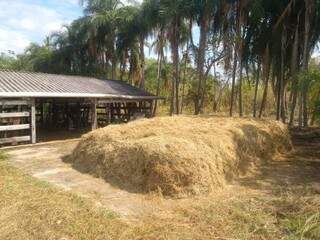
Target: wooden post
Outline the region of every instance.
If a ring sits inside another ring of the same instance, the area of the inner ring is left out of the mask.
[[[32,99],[31,102],[31,140],[32,144],[35,144],[36,142],[36,112],[35,99]]]
[[[92,102],[92,118],[91,116],[92,122],[92,130],[98,129],[97,128],[97,99],[94,99]]]
[[[111,104],[109,103],[106,104],[107,118],[107,125],[110,125],[111,123]]]
[[[42,99],[40,102],[41,119],[41,126],[44,127],[44,103]]]
[[[114,103],[110,103],[110,123],[114,123]]]
[[[81,105],[80,101],[82,100],[78,100],[77,103],[77,107],[76,111],[77,115],[76,120],[76,125],[78,131],[81,127]]]
[[[156,115],[153,114],[153,109],[154,101],[152,100],[148,103],[150,103],[149,110],[149,117],[152,118]]]

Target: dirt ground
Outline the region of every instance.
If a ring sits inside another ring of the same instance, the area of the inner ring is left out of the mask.
[[[74,169],[65,160],[65,156],[69,155],[75,147],[79,140],[68,140],[30,146],[25,146],[6,149],[6,151],[10,156],[9,160],[12,165],[30,174],[35,177],[53,184],[66,190],[71,191],[94,200],[97,204],[105,206],[116,213],[121,217],[125,219],[133,220],[147,216],[155,213],[170,214],[170,210],[180,205],[192,205],[197,201],[202,201],[205,199],[166,199],[148,195],[130,193],[112,186],[103,180],[95,178],[89,175],[81,173]],[[212,194],[217,198],[226,199],[232,197],[234,192],[268,194],[274,194],[274,190],[280,187],[284,187],[299,186],[304,187],[309,186],[320,194],[320,129],[311,129],[302,131],[292,130],[292,139],[295,150],[285,156],[280,156],[275,161],[271,161],[260,169],[254,176],[240,178],[223,191]],[[204,197],[207,202],[213,195]]]
[[[270,161],[268,164],[264,165],[256,175],[252,177],[239,179],[239,185],[246,186],[252,189],[257,189],[263,191],[271,190],[277,187],[303,186],[312,186],[320,191],[320,128],[312,128],[303,130],[293,129],[291,131],[291,136],[294,150],[286,155],[277,157],[274,161]]]

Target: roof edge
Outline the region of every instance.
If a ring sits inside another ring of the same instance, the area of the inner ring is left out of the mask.
[[[34,98],[113,98],[122,99],[153,100],[159,100],[164,99],[163,97],[153,96],[138,96],[124,95],[104,94],[97,94],[77,93],[53,93],[33,92],[0,92],[0,98],[29,98],[27,97]]]

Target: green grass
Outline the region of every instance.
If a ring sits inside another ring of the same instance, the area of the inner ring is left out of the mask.
[[[7,157],[5,153],[1,151],[0,152],[0,161],[5,161],[3,160],[7,159]]]
[[[279,221],[280,223],[286,231],[288,239],[320,239],[320,200],[319,195],[314,192],[312,188],[304,187],[294,188],[290,193],[286,192],[279,197],[274,203],[282,211],[279,217]]]
[[[160,236],[164,230],[169,239],[286,239],[290,240],[297,239],[312,239],[316,240],[320,239],[320,217],[319,219],[320,209],[319,198],[311,200],[305,206],[306,198],[292,197],[279,196],[281,197],[256,196],[252,195],[235,194],[235,198],[228,200],[228,199],[212,201],[208,200],[189,207],[181,207],[171,219],[164,218],[160,221],[155,219],[147,221],[143,229],[148,230],[143,232],[147,237]]]

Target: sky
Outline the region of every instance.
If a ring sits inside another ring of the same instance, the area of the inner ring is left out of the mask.
[[[70,23],[82,15],[82,8],[79,3],[79,0],[0,0],[0,52],[8,53],[8,50],[14,51],[17,54],[22,53],[25,48],[32,42],[42,43],[45,38],[50,33],[54,31],[60,30],[63,25]]]
[[[17,54],[22,53],[24,50],[31,42],[42,43],[46,36],[47,36],[52,32],[60,30],[62,26],[69,23],[83,15],[83,9],[80,4],[80,0],[0,0],[0,52],[8,53],[8,50],[13,51]],[[316,50],[313,55],[313,57],[320,57],[320,51]],[[141,2],[141,0],[127,0],[130,1]],[[197,33],[194,37],[198,37]],[[150,57],[154,57],[151,53]]]

